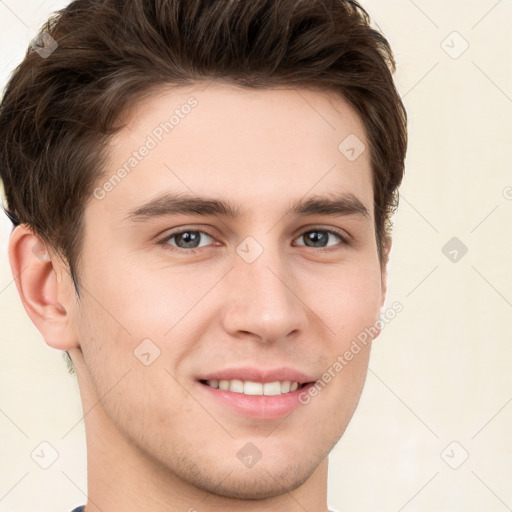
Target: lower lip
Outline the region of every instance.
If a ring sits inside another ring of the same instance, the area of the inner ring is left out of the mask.
[[[308,391],[310,387],[314,385],[313,381],[294,391],[279,395],[247,395],[211,387],[198,381],[198,386],[211,398],[239,415],[254,419],[277,419],[287,415],[297,408],[302,405],[298,398],[300,394]]]

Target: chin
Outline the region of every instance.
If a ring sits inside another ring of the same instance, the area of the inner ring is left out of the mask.
[[[209,482],[194,482],[194,485],[215,495],[233,499],[252,500],[261,500],[278,496],[293,491],[303,485],[314,472],[316,467],[305,468],[303,465],[289,466],[284,469],[262,467],[258,468],[235,468],[225,477],[219,476],[220,483],[212,481],[210,474]]]

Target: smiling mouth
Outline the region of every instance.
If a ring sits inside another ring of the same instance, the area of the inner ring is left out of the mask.
[[[310,383],[301,383],[294,381],[278,381],[261,383],[263,382],[246,381],[237,379],[233,379],[231,380],[199,380],[200,383],[209,387],[225,391],[229,391],[236,393],[253,396],[276,396],[293,392],[305,386]]]

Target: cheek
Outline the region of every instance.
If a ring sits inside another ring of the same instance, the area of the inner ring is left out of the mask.
[[[308,299],[307,303],[329,329],[330,333],[335,337],[339,350],[348,343],[367,327],[374,325],[379,315],[382,296],[380,271],[371,265],[360,265],[335,270],[330,269],[322,276],[316,276],[315,280],[311,280],[302,293]]]
[[[148,396],[154,391],[149,382],[167,380],[166,388],[181,391],[166,370],[173,374],[187,356],[193,351],[201,337],[201,318],[203,313],[201,299],[211,286],[211,279],[190,278],[183,270],[179,273],[167,271],[148,270],[142,265],[123,268],[118,264],[113,272],[104,271],[107,267],[98,268],[98,272],[90,272],[85,285],[87,292],[77,318],[79,327],[79,337],[86,362],[99,395],[107,392],[126,372],[130,372],[125,381],[131,392],[125,396],[144,395],[145,388]]]
[[[224,264],[178,265],[172,266],[145,262],[138,256],[129,257],[108,253],[100,256],[96,253],[88,255],[90,263],[85,281],[90,296],[91,318],[98,328],[98,337],[110,332],[120,346],[113,346],[113,350],[130,348],[130,354],[143,339],[166,340],[185,332],[190,339],[193,334],[191,330],[201,331],[201,319],[203,324],[217,311],[231,306],[221,299],[231,295],[219,293],[224,283],[218,283],[214,293],[210,294],[213,285],[217,283],[229,268],[229,261]],[[341,344],[348,342],[368,326],[374,324],[378,316],[382,297],[380,268],[372,253],[360,251],[361,254],[347,253],[346,261],[336,264],[320,264],[316,262],[290,263],[289,272],[284,277],[297,297],[298,307],[306,309],[311,322],[324,324],[326,334],[330,332]]]
[[[380,266],[360,263],[333,275],[323,291],[323,307],[325,321],[335,333],[329,346],[330,355],[322,379],[332,392],[323,394],[324,406],[329,407],[329,399],[340,406],[331,411],[342,424],[347,424],[357,405],[366,377],[370,353],[372,336],[369,329],[375,325],[379,315],[382,296]]]
[[[86,285],[90,299],[89,304],[95,315],[99,315],[95,322],[103,321],[107,330],[122,328],[125,336],[142,339],[165,335],[173,326],[199,298],[198,294],[201,290],[201,281],[192,277],[181,266],[179,271],[171,269],[159,269],[151,268],[143,261],[130,262],[126,258],[119,260],[111,259],[110,264],[105,261],[103,265],[95,264],[90,265],[86,281]]]

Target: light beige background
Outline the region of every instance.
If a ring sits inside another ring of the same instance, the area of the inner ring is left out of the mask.
[[[390,266],[388,306],[399,300],[404,308],[375,341],[366,387],[352,423],[330,457],[329,504],[345,512],[512,511],[512,279],[510,269],[512,258],[512,0],[366,0],[362,2],[392,43],[400,67],[396,78],[410,116],[410,146],[399,211],[395,219],[395,240]],[[59,351],[48,348],[24,311],[11,276],[6,253],[11,224],[2,216],[0,223],[0,512],[67,512],[86,501],[86,469],[84,429],[76,379],[68,375]],[[67,1],[0,0],[0,83],[2,87],[39,26],[52,10],[64,6]],[[60,457],[45,471],[30,456],[43,440],[52,444]],[[441,249],[455,236],[469,251],[453,263]]]

